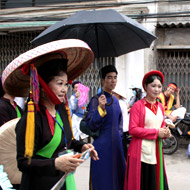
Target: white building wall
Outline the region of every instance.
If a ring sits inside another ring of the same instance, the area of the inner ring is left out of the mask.
[[[127,94],[128,99],[129,99],[131,95],[131,91],[129,88],[133,86],[143,87],[142,86],[142,81],[144,74],[151,70],[152,70],[156,69],[154,52],[155,48],[154,45],[155,41],[154,41],[149,48],[132,52],[125,55],[119,56],[121,57],[116,58],[116,66],[119,74],[118,75],[118,82],[120,86],[124,89],[125,89],[125,93]],[[141,24],[151,32],[155,35],[155,28],[157,20],[158,19],[153,19],[147,20],[143,19],[140,23]],[[153,3],[151,4],[147,4],[148,13],[150,14],[158,12],[157,11],[157,3]],[[120,2],[128,2],[131,0],[120,0]],[[127,14],[127,9],[129,9],[129,5],[126,8],[126,12]],[[139,5],[134,6],[137,8],[138,6]],[[124,7],[122,10],[124,11]]]
[[[130,88],[133,87],[142,87],[142,79],[144,75],[144,50],[137,50],[139,51],[132,52],[125,55],[119,56],[121,57],[116,58],[116,67],[118,71],[118,83],[119,87],[123,89],[123,90],[127,96],[128,101],[129,100],[131,96],[131,92]]]

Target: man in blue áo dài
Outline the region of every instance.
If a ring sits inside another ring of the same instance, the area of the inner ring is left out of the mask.
[[[99,98],[92,98],[89,105],[89,113],[87,119],[87,123],[92,130],[96,130],[100,129],[100,135],[95,139],[93,144],[97,151],[99,156],[100,160],[95,162],[91,159],[91,169],[90,173],[91,177],[91,190],[103,190],[107,189],[112,190],[123,190],[124,179],[125,171],[125,162],[123,150],[122,145],[122,115],[118,100],[112,95],[112,91],[115,87],[117,83],[117,72],[116,68],[112,65],[104,66],[100,71],[102,82],[102,92],[98,94]]]

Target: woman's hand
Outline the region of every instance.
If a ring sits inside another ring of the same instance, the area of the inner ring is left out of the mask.
[[[169,128],[168,127],[164,127],[159,129],[159,134],[157,135],[161,138],[167,138],[171,136],[171,133]]]
[[[81,152],[83,152],[89,149],[90,149],[90,157],[94,160],[99,160],[98,154],[94,148],[94,146],[92,144],[88,143],[89,144],[84,144],[82,147]]]
[[[74,155],[66,155],[58,157],[55,160],[55,166],[56,170],[60,170],[60,171],[68,173],[73,172],[74,172],[79,165],[84,162],[82,159],[76,158],[78,156]]]

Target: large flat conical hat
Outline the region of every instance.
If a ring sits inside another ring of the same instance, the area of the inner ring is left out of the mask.
[[[20,118],[16,118],[7,122],[0,127],[0,165],[2,165],[4,166],[4,170],[8,175],[8,177],[12,184],[20,184],[21,182],[21,177],[22,173],[18,170],[17,166],[16,155],[16,140],[15,127],[17,123]]]
[[[2,80],[3,88],[10,94],[17,97],[26,97],[29,93],[30,79],[29,75],[24,75],[21,69],[24,64],[34,63],[35,67],[38,67],[40,63],[36,61],[39,57],[46,55],[46,61],[52,59],[52,53],[60,53],[66,56],[68,60],[67,71],[69,80],[73,80],[85,71],[90,65],[93,61],[94,55],[92,51],[88,45],[84,42],[80,40],[74,39],[65,39],[63,40],[59,40],[44,44],[28,51],[22,54],[16,58],[7,66],[3,72],[2,76]]]

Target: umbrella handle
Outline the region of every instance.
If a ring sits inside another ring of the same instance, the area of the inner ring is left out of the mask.
[[[109,103],[104,104],[107,106],[108,106],[112,105],[113,101],[113,96],[111,94],[111,102]]]
[[[113,101],[113,96],[111,94],[111,102],[109,103],[104,104],[107,106],[108,106],[112,105]],[[102,89],[102,86],[101,88],[101,94],[105,94],[104,93]]]

